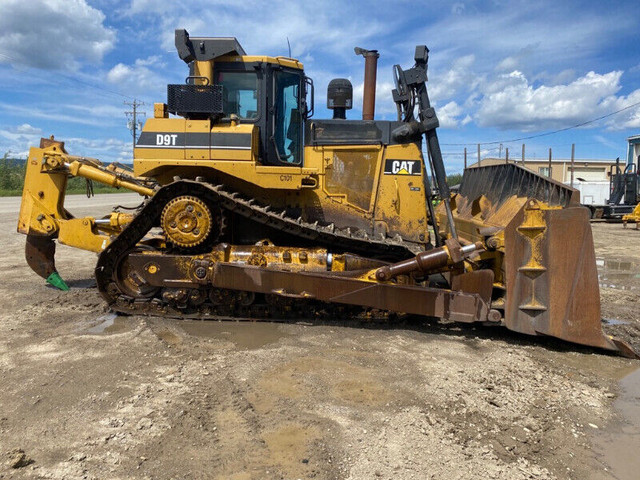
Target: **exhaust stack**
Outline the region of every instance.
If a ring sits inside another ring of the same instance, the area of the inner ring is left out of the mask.
[[[363,96],[363,101],[362,120],[373,120],[375,111],[375,102],[377,67],[377,63],[379,56],[378,50],[366,50],[356,46],[354,49],[356,55],[362,55],[365,59],[364,89]]]

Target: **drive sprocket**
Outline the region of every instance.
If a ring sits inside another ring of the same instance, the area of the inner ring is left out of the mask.
[[[195,196],[184,195],[173,198],[164,206],[161,216],[161,226],[169,242],[178,247],[185,248],[195,247],[214,237],[218,237],[221,232],[223,224],[220,209],[209,205]]]

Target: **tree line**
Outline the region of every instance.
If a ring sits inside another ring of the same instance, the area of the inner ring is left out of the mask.
[[[27,163],[25,159],[14,158],[10,158],[6,152],[0,160],[0,196],[17,196],[22,194]],[[85,179],[78,177],[69,178],[67,186],[66,193],[73,194],[85,193],[87,189],[87,185]],[[120,190],[115,189],[106,185],[98,184],[93,184],[93,190],[97,193],[106,193],[119,192]]]

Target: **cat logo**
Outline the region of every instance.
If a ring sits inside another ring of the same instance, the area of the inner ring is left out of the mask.
[[[414,160],[400,160],[386,159],[385,164],[384,175],[421,175],[421,162]]]

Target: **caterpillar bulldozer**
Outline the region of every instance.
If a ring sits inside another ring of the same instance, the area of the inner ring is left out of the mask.
[[[467,169],[459,191],[453,196],[449,190],[437,135],[438,120],[427,91],[428,48],[417,45],[412,68],[394,67],[395,88],[391,92],[399,113],[396,121],[374,120],[377,51],[355,48],[366,59],[363,120],[346,120],[346,111],[352,107],[352,86],[346,78],[330,81],[326,106],[334,112],[332,119],[313,119],[315,88],[298,59],[247,55],[235,38],[190,37],[186,30],[175,30],[177,54],[190,68],[185,84],[168,85],[167,102],[154,104],[154,116],[146,121],[134,150],[133,169],[67,153],[64,143],[49,137],[30,150],[17,231],[27,235],[26,260],[35,272],[63,290],[67,288],[54,264],[55,242],[98,253],[95,279],[100,294],[115,312],[187,318],[286,318],[403,313],[460,322],[499,325],[524,334],[547,336],[636,356],[623,341],[605,335],[601,328],[599,289],[588,210],[580,206],[577,191],[512,164]],[[104,217],[75,218],[63,205],[68,177],[79,177],[141,194],[142,204],[134,211],[116,210]]]

